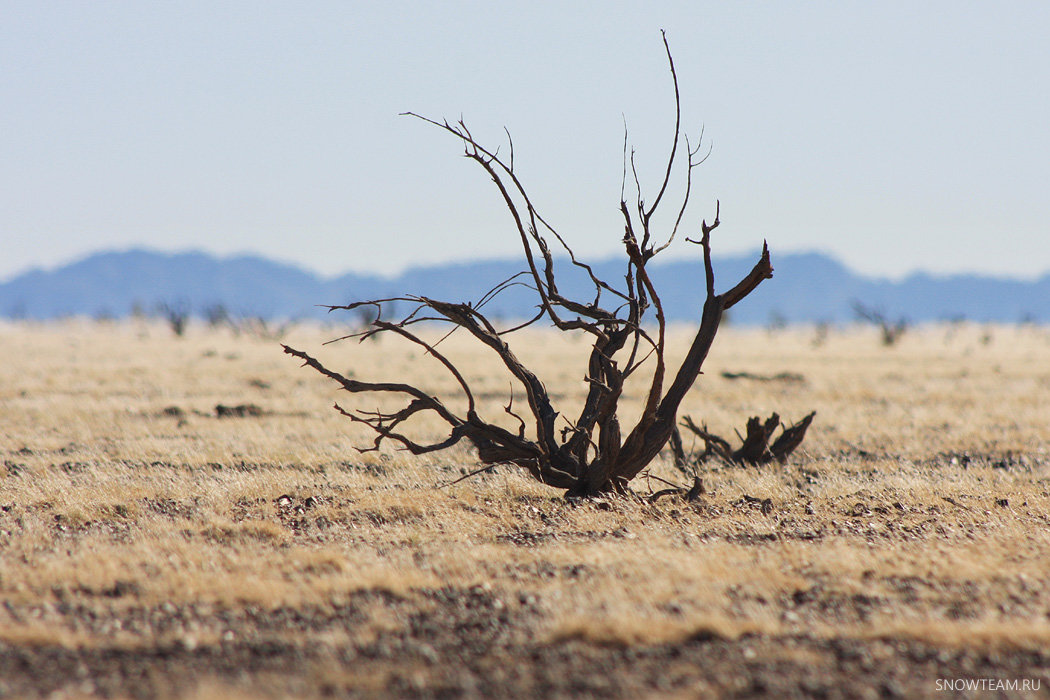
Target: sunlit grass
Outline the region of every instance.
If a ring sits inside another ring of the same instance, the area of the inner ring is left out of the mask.
[[[616,499],[575,504],[508,467],[448,486],[477,465],[466,445],[418,458],[392,448],[360,454],[373,437],[331,410],[332,402],[371,410],[388,399],[348,395],[281,353],[278,343],[196,327],[177,340],[162,325],[127,323],[101,325],[77,321],[50,325],[0,324],[0,460],[0,598],[0,638],[5,644],[143,648],[184,639],[196,645],[221,644],[224,623],[120,623],[170,610],[328,609],[361,592],[378,592],[426,610],[426,590],[481,587],[516,613],[535,638],[616,646],[667,643],[704,635],[732,639],[751,634],[867,639],[901,637],[957,646],[1046,646],[1050,591],[1043,581],[1050,554],[1050,454],[1050,337],[1043,328],[957,326],[914,329],[893,348],[882,347],[871,329],[836,330],[823,339],[812,329],[724,329],[683,411],[724,436],[742,428],[748,416],[779,412],[787,421],[818,411],[807,440],[788,464],[750,468],[713,464],[700,468],[707,492],[699,501]],[[436,362],[392,341],[321,345],[341,331],[299,326],[286,341],[359,378],[408,380],[461,404],[456,383]],[[580,407],[587,347],[580,338],[530,330],[511,338],[520,359],[538,372],[566,416]],[[504,410],[513,387],[497,358],[455,333],[441,345],[475,385],[485,417],[515,426]],[[295,633],[325,645],[376,637],[405,623],[378,605],[356,629]],[[420,440],[443,438],[443,424],[424,418],[409,427]],[[215,406],[256,405],[263,415],[219,418]],[[651,469],[661,479],[685,482],[664,456]],[[723,370],[770,377],[786,371],[802,379],[729,379]],[[681,356],[689,340],[686,329],[676,329],[672,355]],[[641,388],[627,391],[626,412],[640,410]],[[665,484],[640,478],[633,486],[642,495]]]

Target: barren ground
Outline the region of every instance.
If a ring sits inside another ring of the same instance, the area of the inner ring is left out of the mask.
[[[505,467],[447,486],[476,465],[465,446],[419,459],[393,450],[358,454],[371,439],[330,409],[333,401],[369,409],[282,353],[276,341],[193,326],[181,340],[157,323],[0,324],[0,697],[707,697],[1044,697],[1050,690],[1050,334],[1040,327],[933,326],[908,332],[896,347],[883,348],[871,329],[723,330],[683,412],[726,436],[750,416],[775,411],[790,420],[818,411],[808,439],[787,464],[753,468],[708,463],[699,470],[707,490],[699,501],[614,499],[575,503]],[[437,363],[393,341],[320,345],[341,330],[298,327],[283,340],[361,378],[412,380],[455,401],[455,384]],[[579,400],[585,344],[538,331],[515,336],[515,350],[568,408]],[[462,363],[492,417],[501,416],[512,385],[493,359],[454,334],[442,347]],[[653,476],[683,483],[666,459],[653,467]],[[634,482],[640,496],[666,486],[655,478]],[[440,426],[422,422],[415,434],[437,437]]]

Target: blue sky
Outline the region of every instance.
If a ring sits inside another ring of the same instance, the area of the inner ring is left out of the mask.
[[[716,252],[733,253],[756,248],[766,238],[774,251],[823,250],[867,274],[898,276],[917,269],[1030,277],[1050,270],[1050,4],[1043,2],[667,2],[661,3],[61,2],[7,0],[0,15],[0,280],[33,266],[52,267],[97,250],[137,247],[259,253],[325,273],[369,269],[387,272],[438,260],[516,255],[516,238],[495,189],[448,135],[397,113],[412,110],[437,118],[464,116],[478,138],[496,146],[506,125],[514,137],[516,168],[544,214],[582,254],[605,257],[618,253],[622,138],[626,120],[645,192],[651,197],[660,179],[673,124],[672,91],[659,31],[666,28],[680,79],[685,130],[695,137],[702,125],[714,151],[695,175],[691,227],[723,203]],[[669,255],[696,255],[685,244]]]

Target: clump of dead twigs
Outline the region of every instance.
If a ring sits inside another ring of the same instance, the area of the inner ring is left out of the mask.
[[[690,416],[683,416],[681,425],[703,441],[705,446],[703,453],[690,455],[686,454],[680,434],[676,431],[671,440],[676,465],[680,468],[703,463],[712,457],[730,463],[755,466],[775,461],[783,464],[789,456],[803,441],[817,412],[813,411],[793,425],[782,424],[779,414],[775,413],[763,421],[759,416],[749,417],[744,436],[737,433],[742,445],[734,450],[729,441],[709,431],[706,425],[698,426]],[[773,436],[779,426],[781,434],[773,441]]]
[[[893,347],[908,329],[910,324],[906,318],[902,317],[893,322],[883,311],[866,305],[859,301],[853,301],[853,308],[856,316],[860,319],[878,327],[882,344],[887,347]]]

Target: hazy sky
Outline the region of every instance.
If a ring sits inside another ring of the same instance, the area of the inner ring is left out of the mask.
[[[1032,276],[1050,269],[1050,2],[1005,2],[534,2],[57,2],[4,0],[0,13],[0,280],[32,266],[53,266],[97,250],[145,246],[167,250],[202,249],[219,253],[257,252],[326,273],[370,269],[385,271],[440,260],[514,255],[517,238],[492,184],[449,135],[397,113],[411,109],[436,118],[464,116],[475,135],[494,146],[511,130],[518,172],[547,218],[585,255],[614,255],[623,231],[618,213],[624,120],[628,125],[645,191],[651,199],[661,175],[673,125],[673,95],[659,30],[666,28],[681,84],[684,125],[695,138],[703,124],[714,153],[695,174],[691,229],[723,202],[715,252],[749,251],[767,238],[773,251],[825,250],[862,272],[894,276],[918,269]],[[685,244],[674,254],[697,254]]]

